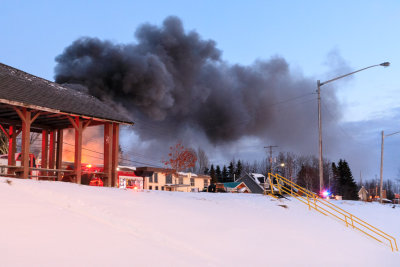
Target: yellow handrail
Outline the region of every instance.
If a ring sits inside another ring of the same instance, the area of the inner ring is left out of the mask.
[[[348,212],[328,201],[319,197],[318,195],[298,185],[286,178],[278,174],[268,173],[268,176],[272,195],[274,195],[274,187],[273,178],[275,178],[277,188],[280,194],[286,193],[292,196],[308,206],[310,210],[313,209],[327,216],[330,215],[344,222],[348,228],[349,224],[354,229],[356,229],[379,242],[384,242],[377,237],[372,235],[374,234],[388,241],[389,241],[392,251],[398,250],[396,239],[352,214]],[[290,186],[292,188],[294,187],[297,191],[289,189],[286,185]],[[314,202],[311,204],[310,199]]]
[[[394,237],[393,237],[389,235],[377,228],[373,226],[354,215],[346,211],[330,202],[324,199],[319,198],[316,194],[306,189],[301,187],[284,177],[278,174],[274,175],[277,177],[278,177],[283,180],[287,183],[295,185],[303,190],[305,190],[309,192],[314,197],[318,198],[321,203],[327,206],[333,206],[329,208],[335,209],[334,208],[338,209],[343,212],[347,214],[347,218],[348,217],[351,217],[356,219],[373,228],[377,231],[385,235],[389,238],[393,239],[396,245],[396,249],[397,247],[397,243]],[[346,216],[346,215],[340,212],[338,213],[340,213],[345,216]]]

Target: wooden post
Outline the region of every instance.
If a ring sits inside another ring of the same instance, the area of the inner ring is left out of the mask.
[[[76,177],[76,182],[77,184],[81,184],[81,179],[82,171],[81,167],[82,153],[82,120],[78,117],[75,118],[75,123],[77,127],[75,129],[75,153],[74,166]]]
[[[9,128],[9,141],[8,160],[8,165],[13,166],[17,165],[16,164],[15,158],[16,150],[16,138],[17,136],[16,129],[15,125],[10,125]],[[9,168],[8,171],[9,174],[13,174],[14,172],[15,171]]]
[[[104,169],[105,175],[107,178],[107,186],[111,187],[112,185],[112,158],[113,152],[112,154],[113,138],[113,128],[112,123],[108,122],[107,121],[104,125]]]
[[[81,180],[82,170],[81,166],[82,152],[82,135],[83,131],[91,122],[91,120],[86,121],[84,126],[82,121],[79,117],[75,117],[75,120],[70,117],[66,117],[68,118],[75,129],[75,149],[74,166],[76,178],[76,183],[81,184]]]
[[[114,188],[117,184],[117,182],[118,176],[117,171],[119,159],[119,124],[117,123],[113,123],[113,133],[112,138],[113,136],[112,151],[112,185]]]
[[[57,142],[56,161],[56,169],[62,169],[62,160],[63,142],[63,129],[59,129],[58,131],[57,129]],[[62,174],[59,170],[57,173],[57,180],[60,181],[62,180]]]
[[[41,168],[48,168],[48,149],[49,151],[48,144],[48,131],[46,130],[42,130],[42,151]],[[44,171],[39,174],[46,176],[47,174],[48,173]]]
[[[25,108],[23,108],[21,119],[22,119],[22,142],[21,155],[22,153],[21,162],[21,166],[23,166],[23,170],[22,177],[20,178],[27,179],[29,178],[29,164],[30,142],[30,137],[31,115],[31,111],[29,111]]]
[[[56,130],[51,130],[50,132],[50,136],[49,153],[49,165],[48,165],[50,169],[54,169],[55,165],[55,146]]]

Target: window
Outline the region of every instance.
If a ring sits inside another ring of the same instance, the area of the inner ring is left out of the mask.
[[[164,186],[163,187],[162,185],[161,190],[164,191]]]
[[[195,186],[195,182],[194,178],[190,178],[190,184],[191,186]]]
[[[158,173],[154,173],[154,183],[158,183]]]
[[[172,184],[172,176],[173,175],[170,174],[166,175],[166,184]]]
[[[149,183],[153,183],[153,176],[149,176]]]
[[[209,183],[208,185],[208,179],[204,179],[204,187],[208,187]]]
[[[155,186],[155,190],[158,190],[158,186]]]
[[[179,177],[179,184],[183,184],[183,177]]]
[[[149,186],[149,190],[152,190],[152,186]]]

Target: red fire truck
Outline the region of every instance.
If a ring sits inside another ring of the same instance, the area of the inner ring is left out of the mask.
[[[143,184],[144,182],[143,177],[135,175],[135,167],[127,166],[118,166],[117,173],[117,187],[120,188],[135,189],[139,190],[143,189]],[[92,164],[82,163],[82,174],[81,183],[86,185],[95,186],[104,186],[104,166],[100,164]],[[66,169],[73,170],[73,162],[64,162],[64,166]],[[63,180],[66,181],[72,181],[72,177],[65,176]]]

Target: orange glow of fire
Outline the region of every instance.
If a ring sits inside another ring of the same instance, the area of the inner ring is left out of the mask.
[[[88,168],[92,167],[93,164],[102,164],[103,162],[104,141],[103,136],[103,126],[95,126],[93,127],[88,127],[83,133],[81,161],[82,163],[86,163],[90,162],[91,164],[87,165]],[[63,161],[73,162],[75,157],[74,145],[75,143],[75,134],[73,130],[64,131],[63,157]]]

